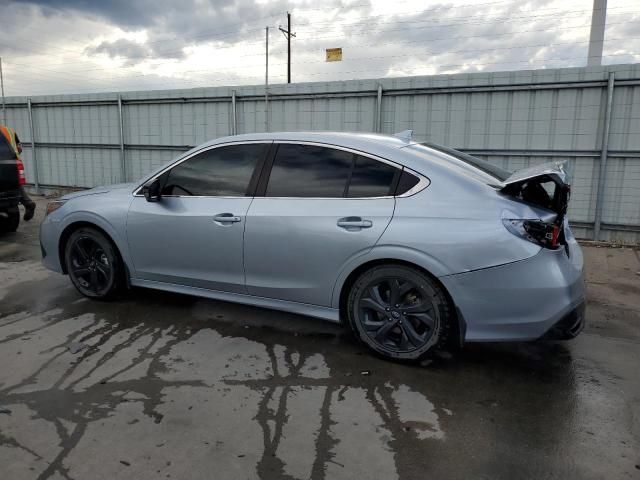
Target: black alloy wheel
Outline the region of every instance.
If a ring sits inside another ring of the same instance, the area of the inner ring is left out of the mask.
[[[113,296],[119,288],[122,269],[122,263],[115,247],[101,232],[90,228],[81,228],[73,233],[66,244],[65,253],[65,259],[67,270],[72,282],[80,293],[88,297],[101,299]]]
[[[350,293],[348,303],[348,313],[351,326],[362,341],[376,352],[386,357],[408,360],[419,359],[440,344],[448,327],[451,309],[448,301],[441,288],[432,278],[413,268],[402,266],[383,266],[374,268],[364,273],[354,284]]]

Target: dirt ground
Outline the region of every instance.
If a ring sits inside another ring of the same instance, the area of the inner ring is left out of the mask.
[[[338,326],[301,316],[162,292],[135,290],[117,303],[92,302],[79,295],[65,276],[46,271],[40,264],[37,228],[45,203],[39,199],[39,218],[22,225],[17,233],[0,237],[0,479],[200,479],[389,479],[640,478],[640,258],[636,249],[584,246],[588,284],[587,324],[584,332],[571,342],[468,345],[459,357],[425,366],[398,365],[372,357]]]

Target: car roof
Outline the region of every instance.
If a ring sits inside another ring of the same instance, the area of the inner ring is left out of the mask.
[[[397,149],[401,148],[411,143],[405,139],[391,135],[370,133],[348,132],[340,132],[300,131],[295,132],[268,132],[243,134],[218,138],[208,143],[210,145],[230,142],[253,141],[302,141],[315,142],[364,150],[367,151],[372,148],[379,147]]]

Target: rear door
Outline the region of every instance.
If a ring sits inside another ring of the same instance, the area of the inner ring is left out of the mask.
[[[171,168],[160,177],[163,183],[162,196],[159,202],[149,202],[142,196],[135,196],[128,213],[127,232],[129,245],[135,269],[135,278],[245,294],[243,260],[243,238],[246,214],[250,204],[258,173],[269,144],[261,143],[245,143],[211,148],[200,152]]]
[[[255,198],[247,214],[245,237],[245,263],[247,291],[251,294],[265,297],[326,306],[330,305],[333,286],[339,272],[347,260],[367,252],[375,245],[392,218],[395,203],[393,192],[400,176],[400,170],[387,162],[350,151],[326,146],[301,143],[281,143],[274,146],[275,152],[268,161]]]

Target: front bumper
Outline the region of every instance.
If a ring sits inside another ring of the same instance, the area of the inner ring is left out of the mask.
[[[59,256],[58,242],[60,237],[60,231],[59,233],[60,223],[53,221],[50,217],[46,217],[40,226],[40,245],[43,256],[42,261],[43,265],[48,269],[52,270],[59,273],[63,273]]]
[[[465,341],[526,341],[540,338],[558,323],[580,311],[585,302],[585,292],[582,251],[576,241],[570,239],[568,253],[565,249],[553,250],[542,249],[537,255],[521,261],[476,271],[441,277],[440,279],[448,290],[466,326]],[[569,331],[573,331],[575,336],[582,328],[584,315],[578,325],[570,325]]]

